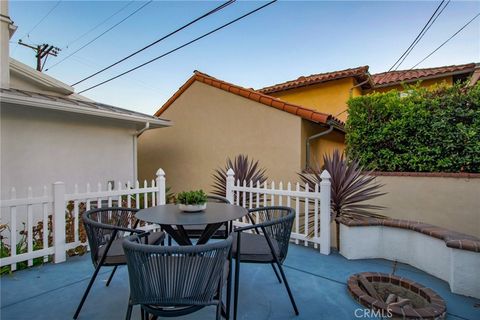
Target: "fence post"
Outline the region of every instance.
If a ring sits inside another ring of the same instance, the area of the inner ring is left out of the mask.
[[[158,190],[157,199],[157,203],[158,205],[162,205],[166,203],[166,184],[165,173],[163,169],[159,168],[156,173],[156,183]]]
[[[320,253],[327,255],[331,254],[330,253],[331,241],[331,203],[331,184],[330,179],[331,177],[327,170],[325,170],[321,173],[320,194]]]
[[[231,204],[234,204],[234,193],[233,189],[235,181],[234,175],[236,175],[231,167],[227,172],[226,183],[226,193],[225,197],[229,200]]]
[[[65,201],[65,184],[62,182],[55,182],[52,187],[53,193],[53,233],[54,255],[54,263],[58,263],[66,261],[66,229],[65,212],[66,208]]]

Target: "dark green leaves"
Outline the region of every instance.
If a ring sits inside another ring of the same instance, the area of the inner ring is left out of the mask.
[[[348,157],[357,158],[361,165],[368,169],[383,171],[418,172],[480,172],[480,84],[466,89],[460,83],[450,87],[441,87],[431,90],[417,86],[408,88],[409,96],[400,98],[398,91],[392,91],[385,93],[376,93],[351,99],[349,103],[349,117],[346,125],[347,131],[346,141]]]

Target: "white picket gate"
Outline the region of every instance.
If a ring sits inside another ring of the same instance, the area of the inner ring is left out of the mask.
[[[303,243],[306,247],[312,242],[315,248],[320,247],[320,252],[327,255],[330,254],[330,224],[331,220],[330,211],[331,186],[329,173],[325,170],[321,174],[321,183],[313,186],[288,183],[285,185],[281,182],[277,185],[273,182],[263,184],[244,181],[235,181],[233,169],[228,169],[227,176],[226,197],[230,202],[250,209],[264,206],[287,206],[295,209],[296,215],[293,229],[291,237],[296,244]],[[234,223],[237,225],[247,225],[249,221],[245,218]]]
[[[80,245],[86,245],[80,238],[80,204],[84,205],[86,210],[96,207],[122,205],[131,208],[134,200],[136,208],[165,204],[166,200],[165,175],[164,170],[158,169],[156,180],[151,181],[150,186],[145,180],[142,187],[138,181],[132,186],[130,182],[123,184],[117,181],[115,190],[109,183],[104,190],[102,185],[98,184],[94,192],[88,183],[84,193],[80,192],[76,184],[73,193],[66,193],[65,183],[61,182],[53,183],[50,192],[46,186],[42,189],[42,195],[38,197],[33,196],[32,188],[28,188],[27,198],[16,198],[16,190],[12,188],[10,199],[0,201],[0,208],[4,214],[5,210],[10,219],[8,237],[1,240],[12,245],[18,243],[19,231],[17,227],[21,210],[26,216],[25,228],[26,234],[27,252],[18,254],[15,250],[11,250],[10,255],[0,259],[0,267],[9,265],[12,271],[16,270],[18,262],[27,261],[29,267],[33,264],[33,259],[38,258],[48,261],[48,256],[53,255],[53,262],[58,263],[66,260],[66,251],[75,248]],[[286,183],[279,183],[277,187],[275,182],[254,185],[250,182],[235,181],[234,173],[231,168],[227,173],[226,196],[232,203],[243,206],[249,209],[264,206],[282,205],[294,208],[296,213],[292,238],[296,244],[313,245],[323,254],[330,254],[330,176],[326,170],[321,175],[322,180],[320,184],[314,186]],[[34,249],[33,229],[40,219],[42,223],[42,244],[48,244],[48,216],[52,214],[52,226],[53,244],[40,249]],[[66,208],[68,203],[73,204],[73,218],[74,237],[73,241],[66,242]],[[236,225],[248,225],[247,219],[236,221]],[[143,204],[141,204],[141,195],[143,195]],[[40,217],[36,221],[33,216]]]
[[[118,187],[114,190],[111,185],[107,185],[105,190],[101,184],[97,184],[95,192],[88,183],[83,193],[78,192],[79,188],[75,185],[74,192],[69,194],[65,192],[66,188],[63,182],[53,183],[50,192],[46,186],[42,189],[42,197],[33,197],[32,187],[28,189],[26,198],[16,198],[16,190],[12,188],[10,199],[0,201],[0,207],[10,218],[8,225],[9,229],[8,236],[1,241],[10,243],[12,249],[9,256],[0,259],[0,266],[10,265],[12,271],[16,270],[18,262],[27,261],[29,267],[33,264],[33,259],[43,257],[44,261],[48,260],[48,255],[53,255],[55,264],[66,260],[66,251],[87,243],[82,243],[79,238],[79,218],[80,204],[85,205],[86,211],[93,207],[111,206],[122,202],[124,206],[131,207],[134,199],[136,208],[152,206],[165,203],[166,199],[165,180],[164,170],[158,169],[156,180],[151,180],[150,187],[145,180],[142,187],[138,181],[132,186],[129,181],[125,185],[120,182],[114,184]],[[19,254],[13,249],[18,242],[19,233],[17,229],[20,210],[26,214],[25,228],[27,235],[27,252]],[[66,205],[73,202],[74,241],[66,243]],[[38,220],[34,222],[34,215],[39,216],[42,223],[42,243],[48,246],[35,251],[33,237],[34,226],[38,224]],[[48,215],[52,215],[52,225],[53,245],[48,245]],[[143,194],[143,204],[139,203]]]

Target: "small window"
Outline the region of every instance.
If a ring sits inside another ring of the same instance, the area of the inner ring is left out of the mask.
[[[400,98],[404,98],[410,96],[412,94],[413,90],[405,90],[407,91],[403,91],[399,92],[399,96]]]

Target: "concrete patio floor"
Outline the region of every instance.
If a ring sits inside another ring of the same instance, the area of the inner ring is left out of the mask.
[[[346,282],[350,274],[365,271],[392,272],[392,262],[378,259],[349,261],[336,253],[326,256],[319,254],[317,250],[299,245],[292,244],[285,265],[285,270],[300,311],[300,316],[295,316],[283,285],[278,283],[270,266],[247,264],[242,265],[239,305],[239,319],[356,319],[354,311],[361,307],[347,293]],[[66,263],[45,265],[3,276],[0,281],[1,289],[1,303],[0,316],[1,320],[18,319],[71,319],[83,292],[93,271],[89,254],[81,257],[71,257]],[[129,291],[126,267],[120,267],[110,286],[105,288],[105,283],[110,271],[109,267],[103,269],[85,304],[79,319],[124,319]],[[464,319],[475,320],[480,319],[480,300],[458,295],[451,293],[447,283],[405,264],[398,264],[396,274],[407,277],[433,289],[445,299],[447,304],[448,319]],[[196,313],[180,319],[215,319],[214,308],[208,307]],[[131,319],[141,319],[137,306]]]

